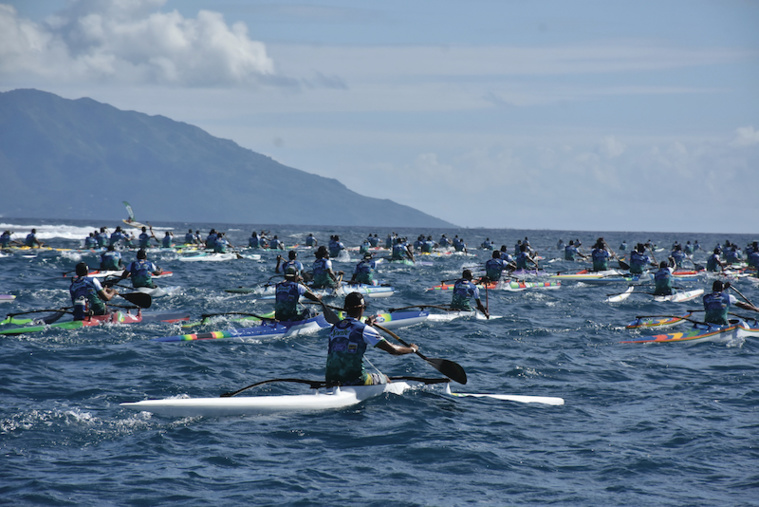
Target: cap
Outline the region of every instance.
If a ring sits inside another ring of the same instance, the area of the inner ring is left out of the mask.
[[[288,266],[285,271],[285,275],[284,273],[285,278],[289,278],[293,279],[298,277],[299,275],[299,270],[294,266]]]

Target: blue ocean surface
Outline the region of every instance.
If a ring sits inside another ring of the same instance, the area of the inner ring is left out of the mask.
[[[641,289],[621,303],[603,302],[608,293],[623,292],[627,284],[605,285],[564,282],[559,290],[491,291],[481,294],[490,311],[501,319],[430,322],[396,331],[404,340],[418,344],[426,356],[452,360],[466,368],[468,384],[451,384],[452,391],[562,397],[565,406],[516,403],[487,398],[453,398],[439,385],[422,387],[400,396],[387,394],[343,410],[222,418],[171,418],[125,409],[120,403],[170,397],[213,397],[258,381],[284,377],[323,379],[327,333],[281,339],[243,341],[232,339],[162,343],[151,339],[185,333],[177,323],[140,323],[0,337],[0,503],[11,505],[331,505],[406,506],[509,505],[759,505],[759,344],[755,338],[688,344],[622,344],[642,334],[624,328],[635,316],[677,313],[702,306],[699,299],[686,303],[657,303]],[[581,239],[586,252],[597,236],[604,236],[614,250],[625,239],[629,245],[650,240],[668,251],[674,241],[698,241],[708,252],[727,238],[742,247],[758,238],[749,235],[477,229],[443,230],[396,230],[413,240],[420,234],[464,237],[473,256],[428,257],[416,266],[381,263],[379,277],[397,290],[390,298],[369,299],[369,313],[415,304],[447,304],[451,294],[424,290],[459,275],[465,265],[482,266],[492,252],[477,248],[486,237],[510,248],[525,236],[544,259],[540,266],[548,272],[575,272],[588,264],[558,260],[557,240]],[[151,310],[187,310],[196,318],[205,313],[239,311],[262,313],[272,310],[272,301],[227,293],[225,289],[265,282],[274,274],[276,251],[259,251],[260,261],[247,258],[218,262],[182,262],[178,253],[155,250],[148,257],[175,275],[158,283],[183,287],[178,293],[154,299]],[[96,255],[80,251],[5,253],[0,260],[0,293],[17,295],[16,301],[0,306],[5,313],[70,305],[67,273],[82,259],[96,267]],[[211,226],[226,232],[233,245],[245,246],[252,230],[269,230],[289,245],[302,244],[310,231],[324,244],[335,233],[348,246],[356,246],[370,233],[385,239],[389,228],[365,228],[155,223],[161,227],[173,227],[180,239],[189,226],[206,235]],[[110,222],[5,219],[0,229],[14,229],[18,240],[36,226],[44,243],[61,248],[79,248],[87,233]],[[389,375],[441,376],[416,355],[396,357],[376,349],[366,353],[373,366]],[[307,386],[267,384],[240,396],[309,392]],[[759,283],[740,278],[732,283],[749,299],[759,303]],[[239,324],[221,316],[192,331],[224,330]],[[352,260],[334,265],[350,275],[359,255],[352,251]],[[710,279],[682,283],[684,288],[710,288]],[[314,254],[300,249],[298,258],[310,266]],[[697,264],[706,261],[703,249],[695,254]]]

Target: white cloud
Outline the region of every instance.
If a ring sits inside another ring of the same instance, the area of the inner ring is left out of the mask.
[[[39,24],[20,18],[12,7],[0,4],[0,75],[14,75],[19,73],[69,82],[93,80],[190,86],[238,85],[254,84],[274,74],[274,65],[263,43],[250,40],[245,24],[227,25],[220,13],[200,11],[195,19],[185,18],[176,11],[166,13],[156,12],[166,0],[133,0],[87,1],[81,0],[72,3],[70,8]]]
[[[751,146],[759,144],[759,131],[755,130],[753,126],[748,126],[746,127],[741,127],[736,129],[735,134],[736,134],[731,144],[734,146],[742,147]]]

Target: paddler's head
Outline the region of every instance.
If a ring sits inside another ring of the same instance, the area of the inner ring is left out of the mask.
[[[297,252],[294,250],[290,250],[288,253],[288,257],[291,261],[292,260],[296,259],[297,255]]]
[[[85,276],[88,274],[89,270],[88,266],[85,262],[81,262],[76,265],[75,271],[77,276]]]
[[[718,280],[716,280],[713,284],[712,291],[715,292],[721,292],[724,290],[724,286],[722,281]]]
[[[494,250],[492,254],[492,258],[500,258],[501,256],[501,252],[498,250]]]
[[[472,280],[473,278],[472,272],[468,269],[464,269],[462,273],[462,278],[468,280]]]
[[[147,257],[146,252],[144,249],[140,249],[137,253],[136,255],[137,259],[146,259]]]
[[[294,266],[288,266],[285,271],[285,272],[284,276],[286,280],[293,281],[297,281],[299,277],[299,273],[298,269]]]
[[[360,317],[363,313],[366,306],[363,295],[358,292],[352,292],[346,296],[344,303],[344,307],[349,316],[356,317]]]

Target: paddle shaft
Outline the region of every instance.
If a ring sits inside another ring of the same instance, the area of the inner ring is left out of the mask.
[[[417,350],[416,349],[415,353],[444,375],[459,383],[463,384],[467,384],[467,378],[465,370],[457,363],[448,360],[436,358],[428,358]],[[410,348],[410,345],[393,332],[378,324],[375,323],[371,325],[377,328],[389,335],[398,341],[403,345]]]

